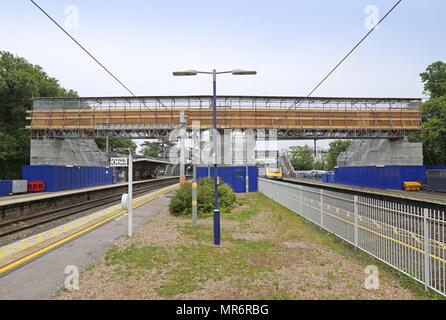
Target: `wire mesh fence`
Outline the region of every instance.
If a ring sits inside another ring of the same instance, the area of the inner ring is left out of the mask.
[[[376,195],[362,193],[351,194],[320,188],[275,181],[259,178],[259,191],[268,197],[337,236],[407,275],[424,284],[426,288],[430,288],[446,297],[446,245],[445,226],[446,206],[418,201],[406,201],[400,198],[380,198]]]

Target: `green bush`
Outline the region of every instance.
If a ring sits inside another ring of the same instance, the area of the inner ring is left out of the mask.
[[[191,201],[192,197],[192,184],[188,182],[186,182],[179,188],[181,189],[177,190],[175,195],[172,199],[169,205],[169,208],[172,213],[178,214],[182,214],[186,215],[191,213],[192,211],[192,205]]]
[[[209,213],[213,212],[214,208],[215,200],[214,196],[215,192],[214,181],[209,178],[200,178],[197,182],[198,191],[197,192],[197,199],[198,213]]]
[[[220,210],[220,211],[224,213],[229,212],[234,208],[234,204],[236,200],[236,196],[234,191],[232,189],[228,184],[220,184],[218,187],[218,202]]]
[[[214,181],[210,178],[202,178],[197,181],[197,203],[198,213],[213,213],[215,201],[214,196],[215,192]],[[184,183],[182,187],[178,190],[172,199],[169,208],[172,213],[184,215],[191,214],[192,210],[192,187],[191,183]],[[234,192],[230,186],[221,182],[218,187],[219,208],[222,213],[230,212],[234,207],[236,196]]]

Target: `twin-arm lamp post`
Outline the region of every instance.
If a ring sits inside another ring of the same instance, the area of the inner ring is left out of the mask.
[[[212,72],[210,72],[191,70],[173,72],[173,76],[194,76],[200,73],[205,74],[209,74],[213,75],[213,120],[214,124],[213,133],[213,149],[215,158],[214,167],[214,173],[215,195],[215,208],[213,212],[214,224],[214,244],[219,246],[220,242],[220,212],[218,208],[218,198],[217,165],[217,131],[216,108],[216,78],[217,74],[231,73],[234,75],[254,75],[258,72],[254,71],[248,71],[237,69],[231,71],[227,71],[217,72],[214,68]]]

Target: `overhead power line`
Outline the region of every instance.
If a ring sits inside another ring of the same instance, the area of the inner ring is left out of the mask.
[[[399,0],[379,21],[360,41],[356,44],[330,72],[314,87],[306,97],[306,99],[310,97],[331,75],[355,50],[379,25],[382,21],[384,21],[387,17],[402,1],[403,0]],[[292,108],[296,109],[298,107],[302,104],[302,100],[298,105],[294,107],[296,103],[296,102],[292,105],[286,110],[285,114]]]
[[[127,91],[132,95],[135,96],[135,94],[126,86],[111,72],[100,62],[72,36],[60,25],[44,10],[34,1],[30,0],[38,9],[42,12],[58,27],[68,36],[83,50],[97,63],[111,76]]]

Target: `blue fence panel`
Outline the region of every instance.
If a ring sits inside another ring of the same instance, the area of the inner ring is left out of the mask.
[[[88,177],[88,187],[92,187],[94,184],[94,168],[92,167],[88,167],[87,171]]]
[[[253,192],[257,192],[258,190],[258,167],[256,166],[250,166],[248,167],[249,185],[249,191]]]
[[[446,170],[446,166],[426,166],[426,170]]]
[[[96,168],[97,174],[97,181],[96,181],[98,186],[101,185],[103,185],[103,176],[104,168],[102,167],[98,167]]]
[[[45,184],[45,191],[52,192],[56,191],[69,190],[109,184],[113,183],[113,170],[109,168],[99,167],[84,167],[76,166],[72,167],[45,165],[38,165],[34,166],[22,166],[22,176],[24,180],[33,181],[43,181]]]
[[[82,188],[81,187],[81,167],[75,167],[75,168],[74,172],[76,181],[75,185],[76,189]]]
[[[8,194],[12,193],[12,180],[4,180],[0,181],[0,196],[10,195]]]
[[[328,182],[328,174],[324,173],[321,175],[321,178],[322,182],[326,182],[324,183]]]
[[[236,193],[246,192],[246,166],[234,166],[232,167],[218,167],[217,172],[221,182],[228,184]],[[248,185],[250,192],[254,192],[258,190],[258,168],[255,166],[248,166],[248,179],[249,177]],[[208,167],[197,167],[197,180],[204,177],[208,177]],[[210,169],[210,176],[213,180],[214,176],[214,169],[212,166]]]
[[[112,168],[106,168],[106,184],[113,184],[114,182],[113,177],[114,179],[113,175],[113,172]]]
[[[94,183],[94,171],[93,167],[88,167],[87,171],[88,181],[88,185],[86,186],[91,187],[92,187]]]
[[[382,166],[384,167],[376,166],[366,166],[362,167],[349,167],[335,168],[333,181],[336,183],[364,187],[387,189],[397,189],[401,190],[404,189],[403,184],[404,181],[417,181],[424,185],[426,182],[425,166]],[[330,180],[326,177],[322,179]]]

